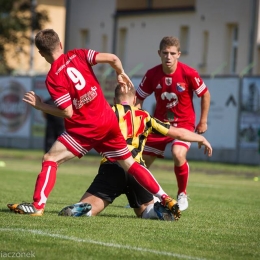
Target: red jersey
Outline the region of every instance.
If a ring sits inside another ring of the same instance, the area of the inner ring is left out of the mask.
[[[193,105],[193,93],[194,91],[199,98],[207,91],[207,87],[199,75],[196,70],[178,61],[176,71],[172,74],[168,75],[163,72],[162,65],[159,65],[147,71],[138,88],[136,94],[139,100],[143,100],[148,96],[154,92],[156,101],[156,105],[154,117],[162,121],[170,122],[173,126],[178,127],[190,128],[195,129],[195,113]]]
[[[86,136],[90,138],[101,139],[107,132],[107,131],[111,126],[112,119],[115,115],[104,96],[98,81],[92,69],[92,65],[96,65],[95,58],[98,52],[89,49],[77,49],[69,51],[68,53],[62,55],[52,63],[51,68],[46,79],[46,85],[49,92],[57,107],[64,109],[72,104],[74,112],[72,118],[65,118],[65,128],[68,134]]]

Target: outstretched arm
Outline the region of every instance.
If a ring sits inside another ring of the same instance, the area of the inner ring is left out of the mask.
[[[207,122],[208,114],[210,106],[210,95],[209,91],[208,91],[204,93],[204,94],[201,98],[201,111],[200,120],[197,126],[196,127],[195,132],[201,134],[207,131]]]
[[[68,106],[66,109],[62,110],[56,107],[57,106],[50,105],[46,103],[42,102],[41,98],[32,91],[26,92],[23,98],[23,101],[29,104],[33,107],[38,110],[40,110],[44,113],[47,113],[58,117],[67,118],[71,118],[73,114],[73,110],[72,105]]]
[[[96,62],[99,63],[107,63],[115,70],[117,74],[117,78],[118,82],[125,90],[127,92],[129,87],[134,87],[133,83],[124,71],[122,64],[120,60],[116,55],[109,53],[98,53],[96,56]]]
[[[170,138],[178,139],[184,141],[193,142],[197,142],[198,144],[199,149],[203,146],[205,146],[204,154],[208,154],[208,156],[212,156],[212,148],[210,144],[204,136],[200,135],[190,131],[183,128],[176,128],[171,126],[167,134],[167,136],[172,137]]]

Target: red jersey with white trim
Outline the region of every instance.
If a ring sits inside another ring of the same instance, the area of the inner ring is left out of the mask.
[[[67,53],[62,55],[52,63],[51,68],[46,79],[46,85],[49,92],[57,107],[61,109],[64,109],[72,104],[74,112],[71,119],[65,118],[64,120],[67,133],[75,135],[86,136],[90,138],[101,139],[111,127],[112,117],[115,117],[115,115],[105,98],[99,83],[92,69],[92,65],[96,64],[95,58],[98,52],[88,49],[76,49],[70,51]]]
[[[195,113],[193,105],[193,93],[194,91],[199,98],[207,91],[207,87],[199,75],[196,70],[178,61],[176,71],[172,74],[168,75],[163,72],[162,65],[158,65],[147,71],[140,84],[136,92],[138,99],[143,100],[148,96],[154,92],[156,101],[156,105],[154,117],[162,121],[170,122],[174,127],[180,127],[189,128],[190,130],[195,128]]]

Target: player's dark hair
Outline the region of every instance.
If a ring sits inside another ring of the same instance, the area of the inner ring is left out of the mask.
[[[180,51],[180,42],[178,38],[171,36],[167,36],[163,38],[162,39],[159,46],[159,50],[161,50],[167,47],[173,46],[177,47],[177,50]]]
[[[53,52],[60,43],[60,40],[58,34],[52,29],[45,29],[38,32],[35,37],[35,44],[39,51],[43,52],[47,54],[52,54]]]

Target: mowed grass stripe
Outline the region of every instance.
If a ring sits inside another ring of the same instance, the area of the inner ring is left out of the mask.
[[[55,189],[51,192],[43,217],[37,218],[10,213],[5,204],[32,200],[32,196],[36,179],[41,167],[42,152],[7,150],[0,148],[0,160],[6,162],[6,166],[0,168],[1,195],[0,200],[0,228],[6,231],[0,231],[0,251],[36,251],[36,259],[51,260],[61,259],[66,260],[129,260],[188,259],[227,260],[249,260],[260,259],[260,225],[258,225],[260,216],[260,181],[253,181],[252,177],[260,172],[259,167],[255,166],[239,166],[222,165],[205,162],[190,162],[191,170],[188,191],[190,197],[188,210],[184,212],[179,222],[167,222],[152,220],[144,220],[136,218],[132,209],[125,208],[127,201],[125,196],[121,196],[110,206],[97,217],[85,218],[63,218],[56,215],[65,206],[78,201],[89,185],[97,172],[100,160],[99,156],[88,155],[80,160],[75,159],[64,164],[59,167]],[[169,160],[156,160],[152,172],[167,193],[172,196],[176,196],[176,180],[173,170],[173,162]],[[157,252],[170,253],[158,256]],[[27,230],[43,233],[33,233]],[[94,244],[87,241],[99,242]],[[108,245],[120,245],[118,247]]]
[[[0,228],[1,233],[2,232],[16,232],[20,234],[21,236],[21,233],[32,233],[37,235],[51,237],[60,239],[69,240],[76,242],[80,242],[99,245],[101,246],[118,248],[123,249],[134,251],[138,251],[151,253],[162,256],[169,256],[176,257],[181,259],[196,260],[206,260],[205,258],[201,258],[189,256],[178,254],[171,252],[166,252],[155,250],[139,247],[132,247],[132,246],[116,244],[112,243],[108,243],[86,239],[82,239],[80,238],[67,236],[59,234],[55,234],[38,230],[23,229],[17,228]]]

